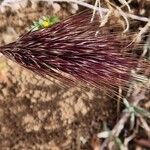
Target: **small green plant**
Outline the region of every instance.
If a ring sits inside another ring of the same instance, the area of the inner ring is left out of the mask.
[[[55,16],[46,16],[48,17],[45,16],[41,18],[37,21],[34,21],[32,26],[31,27],[32,32],[33,31],[44,28],[47,28],[59,22],[60,21],[59,17]]]
[[[125,111],[131,112],[132,114],[137,116],[140,115],[144,117],[150,118],[150,112],[149,112],[146,110],[140,107],[136,106],[134,106],[134,105],[129,103],[126,99],[123,99],[123,101],[126,107]]]
[[[131,104],[125,99],[123,99],[124,105],[125,103],[126,109],[124,111],[132,113],[131,114],[130,120],[131,126],[132,130],[133,129],[135,122],[135,118],[139,116],[150,118],[150,112],[149,112],[146,110],[140,107],[136,106],[135,106]]]

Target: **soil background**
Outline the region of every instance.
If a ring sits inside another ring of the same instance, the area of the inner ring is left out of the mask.
[[[116,112],[116,101],[112,100],[101,91],[97,89],[89,87],[89,84],[85,89],[79,86],[75,87],[66,87],[61,85],[53,79],[49,80],[40,77],[1,56],[0,59],[0,149],[3,150],[32,150],[36,149],[43,150],[69,150],[84,149],[86,150],[91,149],[91,140],[98,132],[102,131],[104,122],[107,122],[108,127],[112,127],[115,123],[117,117]],[[0,44],[3,45],[15,41],[19,35],[25,32],[28,27],[32,24],[32,21],[38,19],[42,16],[52,14],[52,9],[41,6],[35,9],[31,8],[30,7],[17,12],[13,12],[9,10],[3,14],[0,14]],[[70,15],[66,10],[62,10],[57,14],[62,19]]]

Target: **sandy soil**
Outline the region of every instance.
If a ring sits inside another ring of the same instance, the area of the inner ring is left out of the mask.
[[[101,131],[103,127],[103,123],[107,122],[109,127],[113,126],[116,120],[116,102],[105,96],[102,91],[89,87],[85,88],[77,87],[61,87],[54,79],[46,80],[21,67],[1,56],[0,63],[0,144],[1,150],[25,150],[29,149],[52,150],[60,150],[91,149],[90,145],[92,137],[97,133]],[[2,44],[11,42],[17,38],[20,34],[24,32],[26,28],[30,26],[32,21],[41,16],[51,13],[50,9],[44,9],[33,10],[29,8],[17,13],[8,12],[4,14],[0,14],[0,43]],[[59,14],[62,18],[67,16],[67,12],[63,11]],[[84,144],[82,142],[84,138],[88,142]]]

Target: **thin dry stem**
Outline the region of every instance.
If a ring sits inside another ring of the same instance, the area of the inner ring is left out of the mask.
[[[135,41],[139,42],[140,40],[141,42],[141,38],[144,33],[147,32],[147,31],[150,27],[150,19],[147,23],[141,30],[135,38]]]
[[[136,135],[138,133],[139,125],[137,124],[133,132],[129,137],[125,138],[124,143],[124,144],[126,148],[126,150],[129,150],[127,148],[130,141],[133,140],[133,139]]]
[[[104,8],[100,7],[102,8],[96,7],[96,8],[92,5],[82,1],[78,0],[53,0],[53,2],[66,2],[70,3],[71,2],[76,3],[82,6],[86,7],[90,9],[94,9],[92,10],[96,9],[98,11],[101,9],[102,12],[106,13],[110,10],[106,8]],[[145,22],[148,22],[149,20],[149,18],[145,17],[137,16],[129,13],[125,13],[127,17],[137,20]],[[50,1],[48,0],[42,0],[45,1]]]
[[[142,128],[145,130],[149,138],[150,138],[150,128],[145,119],[141,116],[139,117],[141,124]]]

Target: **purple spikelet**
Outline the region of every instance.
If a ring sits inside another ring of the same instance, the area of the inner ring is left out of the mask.
[[[130,71],[137,66],[137,61],[128,55],[123,53],[123,51],[130,50],[132,47],[132,45],[129,46],[129,40],[125,37],[123,37],[117,33],[113,33],[111,34],[107,32],[109,28],[109,32],[118,26],[104,27],[99,28],[99,24],[99,20],[95,20],[94,22],[90,23],[91,13],[86,12],[74,16],[49,28],[42,29],[37,31],[29,32],[19,38],[17,41],[7,45],[0,48],[2,53],[7,57],[12,60],[18,63],[24,67],[45,77],[50,76],[62,81],[70,83],[74,83],[77,81],[86,82],[93,85],[97,87],[108,88],[119,85],[123,85],[131,79]],[[95,34],[98,29],[99,29],[99,33],[96,37]]]

